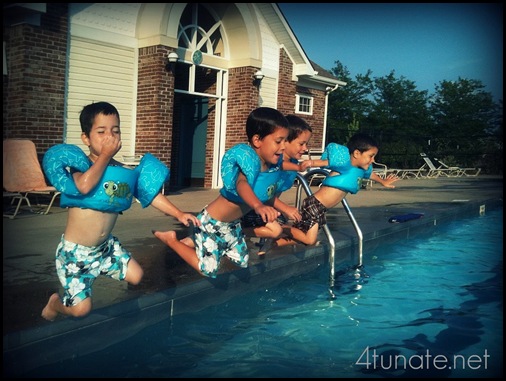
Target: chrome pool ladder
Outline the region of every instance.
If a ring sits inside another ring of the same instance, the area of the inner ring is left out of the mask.
[[[303,187],[308,197],[313,194],[313,193],[308,183],[308,178],[309,180],[315,175],[323,175],[324,178],[330,173],[327,169],[313,169],[307,172],[303,175],[299,173],[296,175],[299,182],[297,189],[295,203],[297,208],[300,209],[301,199],[301,192]],[[335,241],[327,224],[324,224],[322,228],[329,242],[330,247],[329,260],[330,269],[329,282],[329,292],[332,299],[335,299],[336,297],[333,291],[335,282]],[[358,259],[355,267],[358,268],[362,266],[363,248],[363,234],[355,219],[351,210],[345,198],[341,202],[358,236]]]

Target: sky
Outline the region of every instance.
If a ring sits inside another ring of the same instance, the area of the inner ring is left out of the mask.
[[[336,67],[335,62],[339,61],[348,69],[353,79],[358,74],[366,74],[368,70],[372,70],[372,78],[387,76],[393,71],[396,79],[403,78],[414,82],[417,90],[427,90],[431,95],[440,81],[453,81],[459,78],[480,80],[485,87],[484,91],[490,92],[496,101],[503,99],[503,5],[498,3],[424,3],[402,4],[386,3],[382,4],[360,3],[277,3],[309,59],[328,71]]]

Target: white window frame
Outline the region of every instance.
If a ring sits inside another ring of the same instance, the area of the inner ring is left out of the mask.
[[[296,94],[296,113],[308,115],[313,115],[313,108],[314,98],[315,97],[306,95]],[[306,100],[310,102],[302,102]]]

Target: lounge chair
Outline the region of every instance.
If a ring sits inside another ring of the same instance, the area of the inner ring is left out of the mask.
[[[395,174],[395,171],[388,169],[387,165],[381,163],[375,162],[373,162],[373,172],[377,174],[380,177],[384,179],[385,178],[390,174],[393,173]],[[363,179],[362,182],[362,188],[365,189],[369,189],[373,187],[374,181],[370,179]]]
[[[394,175],[401,179],[412,179],[423,178],[427,172],[424,166],[418,168],[406,169],[390,168],[386,165],[378,162],[373,162],[373,172],[377,173],[379,177],[384,179],[390,175]],[[364,179],[362,185],[364,189],[372,188],[374,181],[370,179]]]
[[[417,179],[427,177],[428,172],[430,172],[424,167],[426,166],[423,166],[419,168],[405,169],[392,169],[391,171],[401,179]]]
[[[444,168],[449,170],[450,171],[456,176],[453,177],[459,177],[463,176],[472,177],[478,176],[481,171],[481,168],[479,168],[467,167],[467,168],[455,166],[449,166],[444,163],[440,160],[434,157],[434,161],[438,163],[440,168]]]
[[[50,202],[46,204],[37,203],[36,206],[42,207],[42,211],[38,214],[47,214],[56,198],[60,193],[54,187],[47,184],[38,158],[35,145],[32,141],[25,139],[7,139],[3,141],[3,192],[4,198],[11,198],[11,204],[14,210],[4,211],[3,216],[13,219],[19,212],[24,200],[32,213],[33,211],[29,196],[36,196],[38,201],[39,196],[46,196],[50,197]]]
[[[420,153],[421,156],[425,163],[421,168],[427,170],[424,177],[431,178],[436,178],[441,176],[450,177],[459,177],[460,174],[458,170],[449,167],[445,167],[441,165],[436,166],[428,156],[424,153]]]

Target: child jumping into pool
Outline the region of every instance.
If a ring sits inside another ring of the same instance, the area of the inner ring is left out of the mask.
[[[113,158],[122,147],[119,112],[114,106],[106,102],[99,102],[86,105],[80,113],[81,137],[84,144],[90,148],[88,156],[76,145],[62,144],[51,147],[45,154],[43,162],[44,170],[50,181],[61,193],[60,207],[69,207],[66,227],[56,251],[56,271],[64,290],[62,301],[57,292],[51,295],[41,314],[43,318],[53,321],[58,314],[82,317],[88,314],[92,308],[92,284],[99,275],[104,275],[117,280],[124,280],[133,285],[138,285],[144,275],[140,265],[111,233],[120,213],[131,206],[133,197],[137,198],[143,207],[151,205],[163,212],[178,219],[182,224],[189,226],[190,221],[196,224],[200,223],[193,214],[182,212],[160,192],[164,183],[169,178],[169,169],[151,154],[144,155],[138,167],[129,169]]]
[[[361,187],[363,178],[373,180],[388,188],[394,188],[393,183],[399,179],[396,175],[390,175],[383,179],[373,171],[372,163],[378,152],[378,144],[369,136],[361,133],[357,133],[351,137],[346,147],[335,143],[328,144],[320,160],[314,160],[314,166],[325,167],[331,171],[314,194],[305,198],[300,208],[302,216],[301,220],[283,228],[283,236],[277,239],[272,247],[301,243],[308,245],[316,244],[318,231],[326,222],[326,212],[343,200],[348,193],[356,194]]]
[[[312,164],[311,160],[300,161],[303,154],[308,151],[308,144],[312,134],[312,130],[308,123],[303,119],[295,115],[286,115],[289,125],[289,132],[283,155],[283,163],[282,167],[283,171],[280,175],[280,181],[277,188],[277,198],[274,203],[274,207],[283,214],[277,220],[270,223],[265,223],[260,216],[252,210],[242,217],[242,225],[245,232],[246,236],[251,236],[260,237],[260,248],[257,255],[262,256],[268,251],[272,244],[274,239],[278,238],[283,231],[282,226],[286,224],[289,220],[297,222],[301,220],[301,215],[297,207],[289,205],[279,199],[281,193],[289,189],[293,186],[297,172],[302,172],[309,168]]]
[[[244,268],[248,266],[249,255],[244,233],[241,224],[241,217],[252,209],[264,222],[269,223],[275,221],[281,213],[272,206],[277,190],[285,143],[288,136],[288,121],[279,111],[266,107],[260,107],[251,112],[246,121],[246,132],[249,144],[239,144],[226,151],[221,164],[222,177],[224,185],[219,196],[202,210],[197,217],[202,225],[195,227],[193,236],[178,240],[175,231],[160,232],[153,231],[154,235],[171,248],[192,267],[204,276],[216,278],[221,258],[226,255],[234,264]]]

